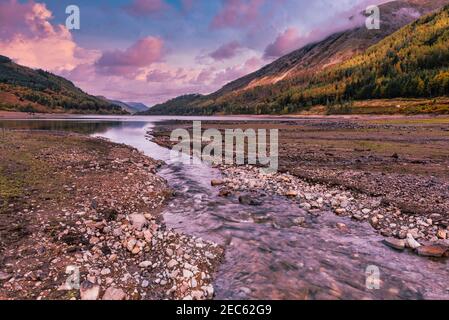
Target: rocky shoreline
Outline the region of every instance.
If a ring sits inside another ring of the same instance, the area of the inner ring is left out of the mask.
[[[0,299],[81,299],[85,300],[164,299],[211,299],[215,295],[212,283],[213,275],[223,255],[223,248],[211,242],[166,229],[161,216],[161,210],[170,197],[171,191],[164,180],[156,174],[161,163],[148,158],[137,150],[130,147],[80,135],[63,133],[17,132],[8,131],[1,136],[1,182],[6,181],[8,185],[17,184],[20,191],[14,194],[1,184],[0,263]]]
[[[271,175],[264,174],[257,166],[219,166],[224,178],[220,181],[213,181],[223,196],[243,195],[243,203],[257,205],[266,194],[288,197],[311,215],[316,215],[330,211],[337,215],[351,218],[362,223],[368,223],[385,238],[385,244],[396,250],[408,249],[422,256],[437,258],[449,256],[449,225],[447,189],[449,182],[444,168],[449,166],[446,155],[449,140],[447,136],[448,128],[446,118],[399,117],[369,118],[358,119],[337,117],[325,119],[299,119],[295,121],[279,121],[227,122],[207,121],[202,123],[203,130],[214,128],[221,130],[239,128],[244,130],[250,128],[279,129],[279,172]],[[169,133],[175,128],[191,129],[191,123],[184,121],[169,121],[158,124],[151,134],[153,141],[170,149],[174,143],[169,140]]]
[[[311,183],[288,173],[266,173],[262,168],[251,166],[236,166],[223,165],[219,166],[223,176],[223,180],[212,180],[211,184],[220,188],[220,192],[222,196],[238,195],[241,203],[249,205],[263,205],[263,198],[268,195],[285,196],[311,215],[317,216],[329,211],[339,216],[350,217],[354,220],[363,223],[368,223],[385,237],[385,244],[397,250],[409,249],[421,256],[438,258],[449,257],[449,227],[446,227],[447,223],[440,215],[435,214],[428,218],[404,215],[401,210],[393,205],[383,203],[381,197],[374,197],[342,188],[328,186],[323,184]],[[305,218],[298,218],[295,222],[300,226],[305,223]],[[345,224],[339,224],[338,228],[343,230],[347,228]]]

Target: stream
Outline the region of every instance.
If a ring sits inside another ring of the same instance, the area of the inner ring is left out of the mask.
[[[226,255],[217,273],[214,285],[217,299],[449,299],[449,285],[446,281],[449,275],[448,260],[433,260],[421,257],[408,252],[398,252],[382,244],[382,239],[368,223],[361,223],[326,212],[318,216],[309,215],[295,202],[281,196],[266,196],[263,200],[263,206],[248,206],[240,204],[236,197],[225,198],[218,196],[218,189],[211,186],[210,180],[220,178],[220,172],[204,163],[195,164],[171,162],[169,150],[149,141],[146,134],[165,117],[85,117],[59,120],[34,120],[0,121],[1,127],[21,129],[50,130],[67,130],[91,134],[92,136],[106,138],[114,142],[127,144],[142,151],[148,156],[166,163],[157,173],[167,180],[175,194],[163,214],[167,226],[181,232],[217,242],[226,247]],[[298,227],[292,220],[303,216],[306,220],[305,227]],[[337,227],[337,223],[344,223],[349,231],[343,232]],[[225,118],[225,120],[241,120],[250,121],[259,119],[249,118]],[[369,270],[379,271],[378,277],[372,275]],[[215,117],[206,119],[218,120],[222,118]],[[202,118],[182,118],[198,120]]]

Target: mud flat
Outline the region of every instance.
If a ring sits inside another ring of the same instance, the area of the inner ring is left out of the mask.
[[[5,131],[0,132],[0,299],[110,299],[114,300],[131,299],[210,299],[215,295],[211,280],[223,254],[223,249],[214,243],[168,230],[162,221],[161,212],[172,193],[163,179],[156,174],[161,163],[151,159],[131,147],[81,135],[55,132]]]

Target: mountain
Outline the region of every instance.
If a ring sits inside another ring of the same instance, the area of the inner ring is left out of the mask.
[[[140,112],[144,112],[148,110],[149,109],[145,104],[136,102],[124,102],[117,100],[111,100],[103,96],[97,96],[97,98],[101,99],[108,102],[121,107],[121,109],[130,114],[136,114]]]
[[[310,44],[281,58],[253,73],[229,83],[216,92],[205,96],[187,96],[191,99],[177,98],[151,108],[146,114],[203,114],[226,113],[281,113],[294,112],[318,103],[332,103],[344,96],[348,99],[357,98],[375,98],[368,95],[351,96],[350,92],[343,96],[339,88],[339,94],[334,93],[326,96],[321,94],[318,100],[312,92],[320,87],[320,83],[316,83],[318,78],[324,81],[321,85],[329,85],[323,77],[331,70],[338,69],[343,64],[354,58],[364,54],[372,47],[422,16],[431,13],[449,3],[449,0],[404,0],[388,2],[380,6],[381,12],[381,30],[368,30],[364,25],[333,34],[322,41]],[[357,16],[350,19],[363,21],[364,17]],[[414,32],[413,28],[408,28],[408,32]],[[376,95],[382,97],[389,97],[389,95]],[[377,78],[370,78],[372,82]],[[339,83],[341,87],[346,83]],[[405,38],[410,39],[411,34]],[[414,71],[408,70],[409,74]],[[427,29],[431,29],[430,24]],[[396,39],[398,43],[402,41]]]
[[[138,102],[126,102],[127,105],[131,107],[134,111],[133,113],[144,112],[148,110],[149,108],[149,107],[142,103]]]
[[[197,102],[201,100],[204,96],[197,94],[192,94],[188,95],[185,95],[169,100],[163,104],[159,104],[154,106],[148,110],[143,112],[140,112],[139,115],[163,114],[164,114],[164,111],[170,111],[167,113],[174,114],[184,114],[186,110],[185,111],[185,106],[188,106]]]
[[[10,58],[0,55],[0,110],[30,112],[52,113],[113,114],[126,114],[121,107],[110,102],[90,95],[78,88],[71,82],[63,78],[42,70],[36,70],[16,64]]]

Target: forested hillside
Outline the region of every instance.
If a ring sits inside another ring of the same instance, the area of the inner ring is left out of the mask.
[[[63,78],[42,70],[35,70],[16,64],[8,58],[4,56],[0,56],[0,110],[30,112],[45,112],[88,113],[111,114],[121,114],[126,113],[118,106],[111,103],[90,95],[78,88],[71,82]]]
[[[334,110],[348,112],[354,100],[402,98],[431,98],[449,95],[449,5],[438,11],[409,24],[368,48],[362,53],[326,68],[303,68],[293,76],[274,83],[255,85],[242,88],[200,97],[181,105],[173,103],[176,99],[167,104],[163,104],[152,109],[152,113],[212,114],[216,113],[239,114],[271,114],[292,113],[305,110],[317,105],[322,105]],[[331,37],[343,36],[339,34]],[[308,46],[304,50],[311,50]]]

